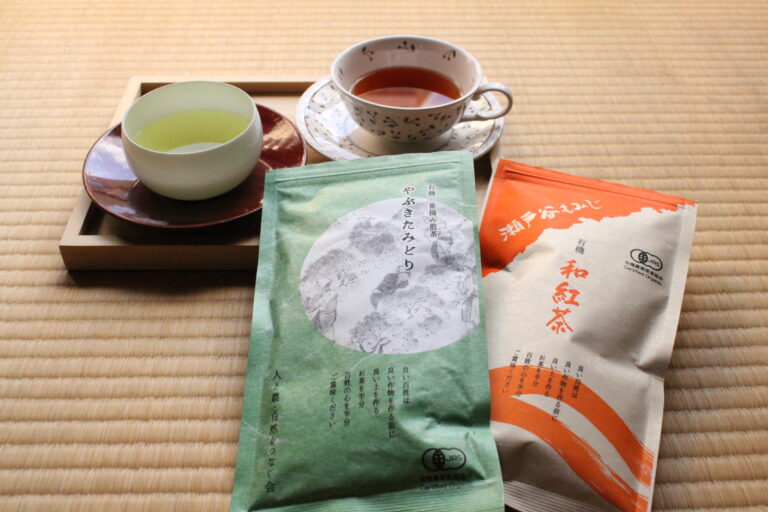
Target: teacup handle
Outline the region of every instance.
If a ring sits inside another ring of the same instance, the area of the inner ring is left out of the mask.
[[[513,95],[510,89],[502,83],[487,83],[480,86],[472,97],[472,100],[479,100],[483,94],[493,91],[503,94],[507,99],[506,105],[500,108],[485,113],[477,112],[469,114],[465,111],[459,122],[496,119],[505,115],[509,112],[513,105]]]

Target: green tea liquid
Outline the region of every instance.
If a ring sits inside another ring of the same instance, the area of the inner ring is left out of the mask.
[[[192,109],[178,112],[160,118],[148,124],[135,135],[134,141],[141,146],[154,151],[170,153],[189,153],[209,149],[225,143],[234,138],[244,131],[249,124],[249,120],[229,111],[213,109]]]

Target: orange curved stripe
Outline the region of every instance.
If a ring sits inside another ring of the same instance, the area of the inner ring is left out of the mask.
[[[538,436],[557,452],[579,477],[601,496],[624,512],[632,512],[647,511],[649,503],[647,498],[633,490],[620,476],[610,469],[598,453],[581,438],[572,432],[564,423],[553,419],[551,415],[536,407],[520,400],[503,395],[500,387],[492,388],[491,420],[503,422],[518,426]]]
[[[614,409],[585,384],[581,381],[577,397],[573,398],[571,394],[573,390],[572,386],[563,393],[562,401],[575,409],[594,425],[616,449],[631,471],[641,483],[650,487],[655,459],[655,455],[641,443]],[[533,377],[536,372],[540,372],[539,381],[546,381],[551,377],[559,384],[563,373],[551,369],[535,366],[523,365],[512,368],[508,367],[497,368],[490,371],[491,388],[503,389],[506,381],[514,384],[514,391],[523,394],[544,395],[544,385],[540,382],[538,386],[533,385]],[[520,388],[520,377],[524,370],[528,372]],[[571,375],[569,382],[574,380]],[[508,390],[507,395],[513,393]]]

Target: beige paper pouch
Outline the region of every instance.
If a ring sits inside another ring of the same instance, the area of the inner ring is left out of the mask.
[[[645,190],[573,176],[502,160],[492,180],[480,231],[492,399],[492,429],[501,458],[507,505],[524,512],[556,511],[646,511],[650,509],[663,410],[663,381],[671,354],[681,306],[697,209],[692,201]]]

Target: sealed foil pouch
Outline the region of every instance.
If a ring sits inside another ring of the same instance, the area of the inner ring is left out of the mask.
[[[695,222],[696,206],[692,201],[645,190],[555,172],[502,160],[491,181],[480,231],[492,399],[492,430],[500,455],[507,504],[521,512],[560,511],[650,511],[662,421],[664,375],[668,367],[679,318]]]
[[[489,426],[490,397],[477,239],[473,161],[469,152],[447,152],[424,155],[407,155],[311,165],[302,168],[272,171],[267,174],[248,366],[231,510],[308,511],[502,511],[503,497],[499,462]]]

